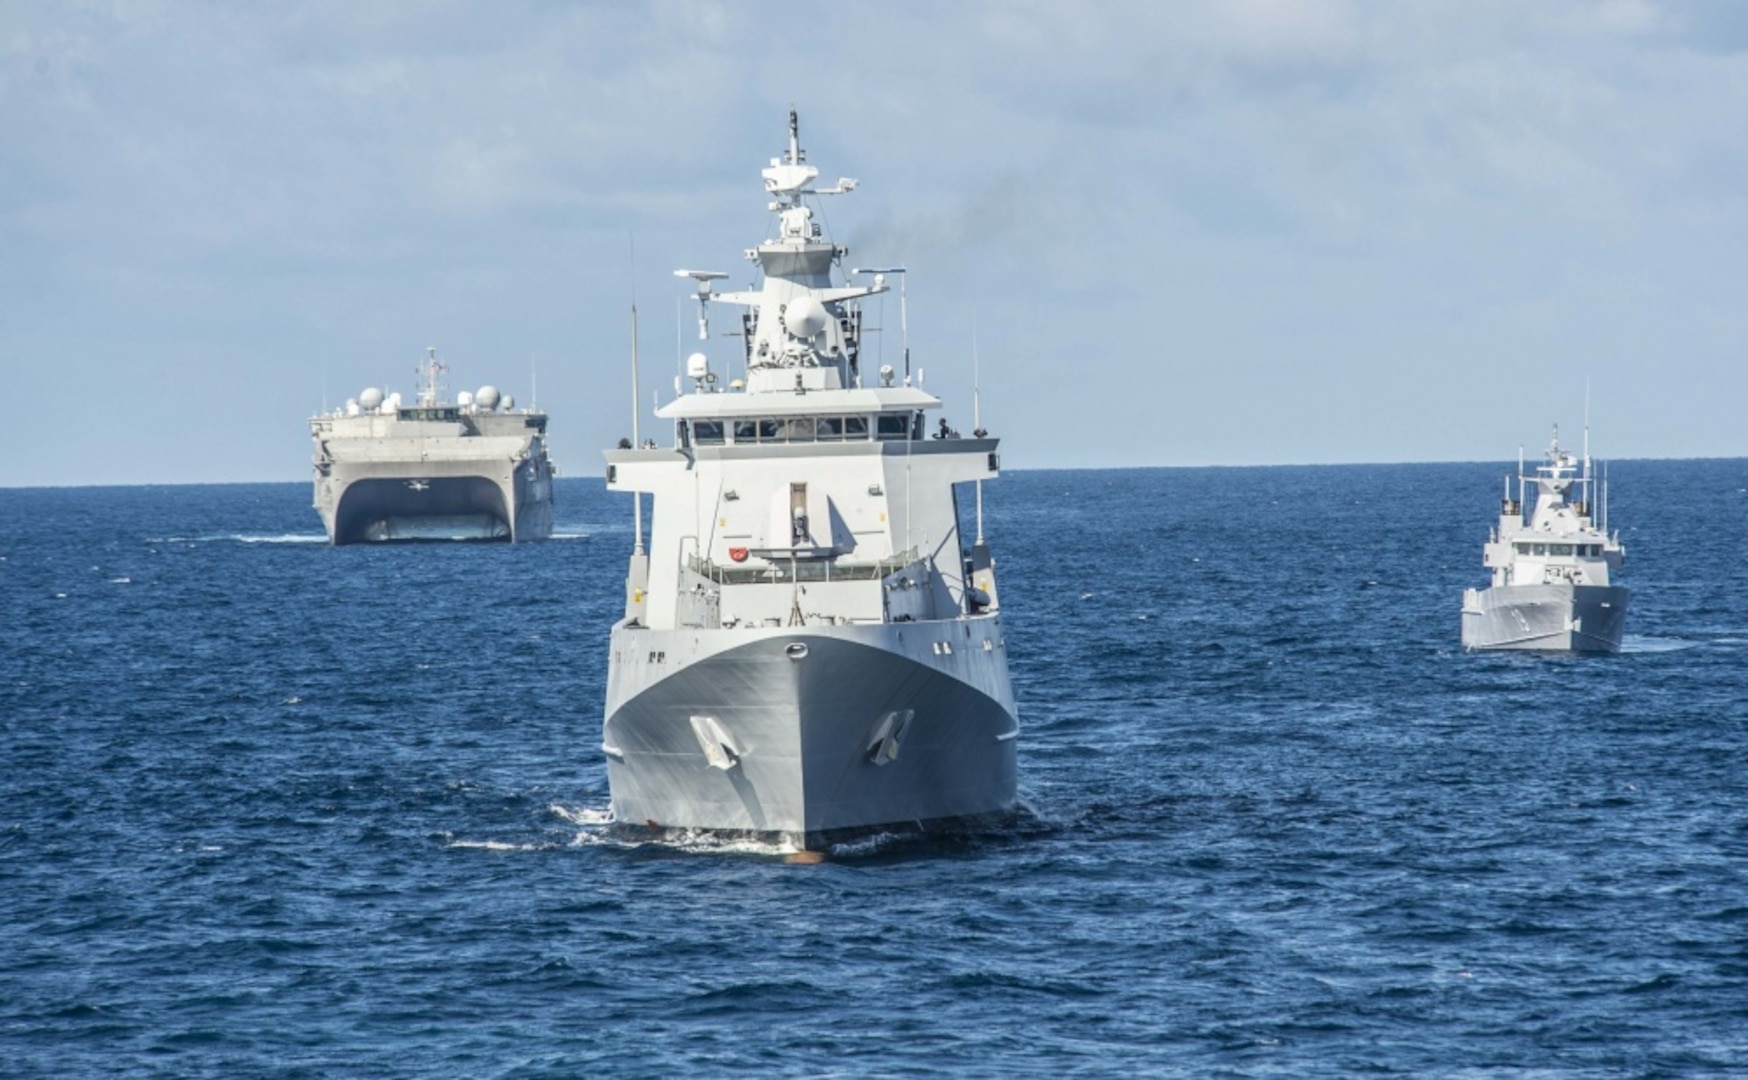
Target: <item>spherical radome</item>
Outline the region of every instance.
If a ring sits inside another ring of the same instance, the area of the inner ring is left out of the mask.
[[[369,387],[362,391],[357,399],[360,407],[367,411],[373,411],[380,407],[385,399],[383,391],[375,387]]]
[[[501,398],[500,391],[494,386],[489,384],[480,387],[474,396],[475,403],[482,409],[491,410],[497,408]]]
[[[783,316],[790,334],[801,339],[811,339],[823,331],[831,318],[822,303],[813,297],[804,296],[790,301]]]

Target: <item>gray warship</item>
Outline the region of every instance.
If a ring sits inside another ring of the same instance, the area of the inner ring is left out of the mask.
[[[1532,476],[1526,475],[1520,456],[1515,498],[1508,475],[1498,523],[1484,548],[1484,564],[1494,572],[1490,587],[1465,590],[1462,611],[1462,645],[1469,650],[1506,649],[1577,652],[1619,652],[1628,605],[1629,590],[1611,583],[1611,572],[1619,569],[1626,554],[1617,534],[1608,532],[1606,481],[1599,483],[1593,475],[1587,437],[1582,461],[1560,447],[1557,427],[1544,461]],[[1525,501],[1533,482],[1535,497],[1527,522]]]
[[[332,545],[377,541],[452,539],[521,541],[547,538],[552,530],[552,469],[545,442],[546,414],[532,409],[516,409],[514,399],[490,385],[457,394],[455,402],[442,401],[440,377],[447,368],[430,348],[420,371],[424,382],[415,405],[403,404],[400,394],[369,388],[337,410],[312,417],[314,503]]]
[[[854,190],[851,179],[816,188],[791,112],[788,151],[762,172],[775,234],[746,253],[763,280],[751,291],[712,293],[717,271],[676,271],[695,281],[702,342],[712,304],[743,307],[735,335],[744,342],[721,377],[702,351],[686,361],[691,388],[655,412],[675,430],[671,446],[629,443],[606,454],[608,488],[637,495],[624,617],[613,628],[602,740],[616,826],[757,836],[811,849],[857,833],[996,818],[1015,807],[1018,725],[992,557],[981,526],[981,481],[998,476],[998,441],[980,429],[961,439],[942,421],[931,434],[924,415],[942,404],[906,370],[863,371],[861,300],[884,292],[903,268],[849,271],[860,283],[838,284],[845,249],[822,235],[813,200]],[[962,535],[957,490],[977,486],[977,535]],[[643,494],[653,505],[648,550],[643,549]]]

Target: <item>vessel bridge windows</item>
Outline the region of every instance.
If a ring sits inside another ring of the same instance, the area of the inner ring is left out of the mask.
[[[1574,544],[1551,544],[1550,551],[1553,556],[1571,557],[1573,553]]]
[[[809,443],[817,441],[866,441],[869,436],[868,418],[864,416],[797,416],[776,418],[738,419],[728,422],[720,420],[702,420],[693,422],[693,437],[699,445],[721,445],[726,441],[725,435],[732,430],[732,441],[737,444],[764,443]]]
[[[900,441],[919,437],[921,412],[913,413],[884,413],[877,416],[876,439],[882,441]]]

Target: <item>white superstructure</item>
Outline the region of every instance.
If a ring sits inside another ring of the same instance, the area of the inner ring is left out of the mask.
[[[721,272],[681,270],[697,283],[701,340],[707,340],[711,305],[743,307],[734,363],[696,352],[687,363],[691,389],[656,411],[675,432],[670,446],[632,446],[607,453],[609,488],[654,497],[647,553],[639,535],[628,576],[625,618],[613,629],[603,742],[617,821],[642,825],[784,834],[808,845],[836,832],[999,813],[1014,805],[1017,722],[991,558],[981,535],[964,536],[956,488],[998,475],[997,441],[980,431],[962,439],[941,419],[931,432],[925,414],[941,405],[907,373],[863,369],[861,300],[886,291],[890,268],[852,285],[833,280],[847,252],[822,234],[811,200],[853,190],[853,180],[815,189],[791,112],[789,151],[762,172],[776,234],[747,253],[761,271],[761,285],[748,291],[713,292]]]

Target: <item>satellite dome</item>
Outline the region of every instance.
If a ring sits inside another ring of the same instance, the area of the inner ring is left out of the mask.
[[[366,411],[373,411],[382,405],[385,396],[381,389],[374,387],[369,387],[362,391],[358,399],[359,406]]]
[[[497,408],[501,398],[500,393],[496,387],[488,384],[479,388],[474,397],[475,403],[481,408],[489,411]]]
[[[824,330],[831,318],[821,302],[811,296],[803,296],[789,302],[784,314],[785,325],[792,336],[806,340],[814,337]]]
[[[506,411],[514,410],[515,406],[515,398],[511,395],[505,394],[502,398],[502,408]]]

